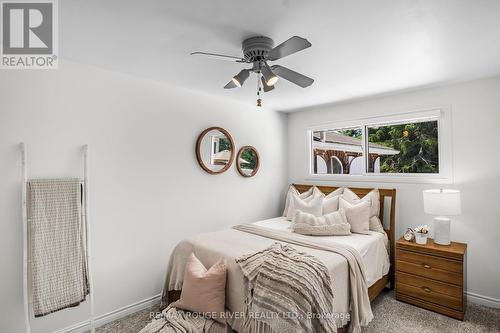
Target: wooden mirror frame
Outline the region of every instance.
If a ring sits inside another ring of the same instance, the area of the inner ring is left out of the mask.
[[[218,127],[209,127],[202,132],[198,137],[196,144],[196,157],[199,164],[201,168],[205,171],[210,174],[220,174],[228,170],[231,166],[233,162],[235,153],[235,147],[234,142],[231,135],[224,128]],[[201,143],[205,135],[209,132],[214,130],[217,130],[224,134],[228,138],[231,148],[230,157],[227,164],[221,169],[216,171],[209,169],[203,162],[201,156],[200,149]]]
[[[242,177],[253,177],[258,172],[260,164],[260,156],[256,148],[252,146],[248,145],[247,145],[240,148],[236,157],[236,164],[238,171]],[[252,149],[255,153],[257,158],[256,162],[256,166],[251,174],[248,174],[244,173],[244,172],[240,166],[239,160],[244,150],[246,150],[247,149]]]

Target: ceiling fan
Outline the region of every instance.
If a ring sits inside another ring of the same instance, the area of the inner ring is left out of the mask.
[[[202,52],[194,52],[190,55],[203,56],[207,56],[213,58],[241,63],[252,64],[251,68],[241,70],[238,74],[233,77],[224,87],[226,89],[241,87],[248,78],[251,72],[257,74],[257,106],[261,106],[262,101],[260,97],[260,93],[262,89],[266,92],[273,90],[275,84],[280,77],[297,85],[303,88],[310,86],[315,80],[285,67],[278,65],[269,65],[267,61],[275,61],[287,56],[308,48],[312,45],[308,40],[297,36],[292,37],[274,48],[274,42],[271,38],[263,36],[256,36],[245,39],[242,44],[243,57],[239,57],[219,54]]]

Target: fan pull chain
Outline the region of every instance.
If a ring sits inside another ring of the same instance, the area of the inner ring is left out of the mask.
[[[257,76],[257,107],[261,107],[262,105],[262,100],[260,96],[261,88],[261,75],[260,72]]]

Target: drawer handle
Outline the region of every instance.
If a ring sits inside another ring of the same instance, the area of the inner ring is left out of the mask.
[[[431,269],[431,266],[427,264],[423,264],[423,267],[427,269]]]
[[[422,288],[425,292],[430,293],[432,290],[430,288],[426,287],[422,287]]]

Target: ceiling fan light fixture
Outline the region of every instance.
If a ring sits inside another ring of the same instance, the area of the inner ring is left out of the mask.
[[[238,87],[241,87],[241,85],[237,79],[235,78],[237,77],[233,77],[232,80],[234,84]]]
[[[241,87],[245,81],[249,76],[249,71],[245,69],[243,70],[242,70],[236,75],[231,79],[236,86]]]
[[[269,80],[267,80],[266,84],[269,86],[274,86],[274,84],[278,81],[278,77],[276,76],[271,77]]]
[[[271,38],[264,36],[254,36],[243,40],[242,45],[243,57],[215,53],[201,52],[197,51],[190,54],[193,56],[202,56],[239,63],[243,63],[253,67],[242,70],[229,81],[223,88],[228,89],[241,88],[252,72],[257,75],[257,84],[258,104],[262,105],[261,92],[268,92],[273,90],[278,80],[283,79],[296,85],[302,88],[309,87],[314,81],[313,79],[304,75],[282,66],[276,64],[268,65],[267,61],[275,61],[313,46],[307,39],[298,36],[294,36],[276,46]]]
[[[266,85],[271,86],[273,86],[278,80],[278,76],[275,75],[272,71],[268,64],[265,62],[264,62],[262,67],[261,70],[262,75],[266,83]]]

